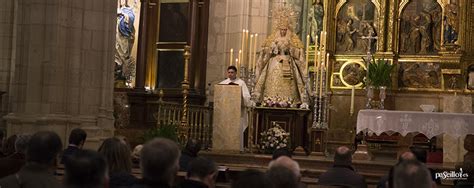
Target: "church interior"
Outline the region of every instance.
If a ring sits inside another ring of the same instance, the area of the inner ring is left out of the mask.
[[[97,150],[105,139],[116,136],[126,139],[132,149],[156,137],[164,137],[177,142],[183,148],[190,139],[198,140],[201,144],[199,155],[214,160],[220,167],[215,187],[229,187],[238,174],[247,169],[266,170],[274,152],[285,148],[301,168],[301,183],[308,187],[322,187],[319,177],[333,166],[334,159],[341,146],[349,148],[352,155],[352,167],[364,178],[368,187],[375,187],[407,151],[423,151],[425,165],[436,173],[468,173],[471,181],[474,176],[474,117],[473,113],[474,73],[474,0],[80,0],[1,0],[0,14],[0,132],[4,133],[2,152],[9,137],[22,134],[33,134],[39,131],[52,131],[58,134],[65,148],[73,129],[80,128],[88,134],[83,148]],[[437,187],[454,187],[459,180],[437,178]],[[142,174],[137,166],[132,171],[138,178]],[[177,176],[183,180],[186,176],[180,171]]]

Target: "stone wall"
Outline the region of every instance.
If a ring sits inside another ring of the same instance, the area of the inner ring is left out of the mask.
[[[34,132],[40,130],[55,130],[65,142],[71,129],[78,127],[84,128],[89,134],[86,145],[93,148],[97,146],[104,137],[113,135],[113,104],[112,100],[115,39],[116,13],[117,0],[1,0],[6,2],[0,9],[5,14],[11,14],[10,18],[0,17],[0,37],[1,43],[0,54],[7,54],[0,59],[0,90],[7,87],[8,97],[8,115],[3,117],[7,123],[7,129],[8,135],[24,132]],[[17,8],[13,9],[12,3],[16,3]],[[9,54],[13,54],[13,58],[7,58]],[[4,72],[12,72],[4,77]]]

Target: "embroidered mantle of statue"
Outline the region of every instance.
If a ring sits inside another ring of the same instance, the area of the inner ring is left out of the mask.
[[[295,15],[290,7],[280,7],[273,12],[274,18],[273,23],[272,34],[264,41],[257,64],[257,80],[253,96],[258,105],[270,107],[277,107],[308,108],[308,93],[305,86],[306,71],[305,68],[303,44],[296,34],[292,32],[295,21]]]

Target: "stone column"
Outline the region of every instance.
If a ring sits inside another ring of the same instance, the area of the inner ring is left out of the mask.
[[[65,146],[70,130],[79,126],[88,132],[86,147],[96,148],[102,139],[113,135],[113,83],[115,32],[116,20],[116,0],[14,0],[17,8],[11,13],[15,16],[11,40],[13,56],[11,61],[14,67],[10,76],[9,101],[11,108],[8,115],[3,117],[7,123],[7,129],[8,135],[27,132],[35,132],[41,130],[52,130],[57,132],[61,137]]]
[[[13,51],[12,50],[12,38],[16,35],[13,31],[14,29],[13,24],[14,20],[15,0],[2,0],[0,2],[3,6],[0,6],[0,23],[0,93],[5,92],[2,97],[0,94],[0,117],[6,115],[8,107],[9,85],[11,79],[10,77],[14,68],[12,56]],[[5,127],[5,121],[0,119],[0,127]]]

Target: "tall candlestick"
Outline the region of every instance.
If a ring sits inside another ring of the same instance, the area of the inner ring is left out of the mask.
[[[315,45],[315,51],[319,48],[318,41],[318,37],[316,34]],[[316,53],[315,52],[315,54],[316,54]],[[315,57],[316,57],[316,56],[315,55]]]
[[[254,39],[254,35],[252,34],[250,35],[249,48],[248,63],[248,70],[251,71],[252,71],[253,68],[252,63],[252,57],[254,48],[253,50],[252,45],[252,43]]]
[[[319,65],[321,57],[320,58],[321,54],[318,50],[317,52],[317,56],[316,54],[316,50],[315,53],[314,61],[315,71],[315,78],[316,82],[315,87],[315,91],[318,92],[319,90],[319,83],[320,85],[319,76],[319,71],[320,73],[319,67],[320,67]],[[318,94],[317,92],[316,94]]]
[[[230,55],[229,62],[229,66],[231,66],[233,62],[233,48],[231,48],[230,51],[229,57]]]

